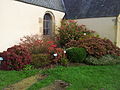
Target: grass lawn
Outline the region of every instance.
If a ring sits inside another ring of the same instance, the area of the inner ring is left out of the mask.
[[[55,81],[53,80],[62,80],[66,82],[72,84],[66,89],[71,90],[120,90],[120,65],[116,65],[112,66],[84,66],[70,67],[66,67],[68,68],[60,66],[56,68],[43,71],[43,73],[50,75],[45,79],[41,81],[39,81],[30,87],[28,90],[39,90],[39,88],[44,87],[48,85],[53,82]]]
[[[36,74],[37,72],[38,74],[38,70],[33,70],[29,71],[0,71],[0,90],[1,90],[7,86],[11,84],[15,83],[25,78]]]

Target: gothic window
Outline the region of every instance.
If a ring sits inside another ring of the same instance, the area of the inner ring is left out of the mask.
[[[48,13],[47,12],[44,16],[43,31],[43,35],[51,35],[52,33],[52,16]]]

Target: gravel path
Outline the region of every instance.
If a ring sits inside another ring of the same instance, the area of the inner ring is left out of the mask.
[[[17,83],[10,85],[6,88],[2,89],[5,90],[27,90],[27,88],[28,88],[39,80],[42,80],[48,76],[46,75],[37,74],[37,75],[26,78]],[[46,87],[39,89],[42,90],[66,90],[66,87],[70,86],[69,85],[69,84],[61,80],[55,80],[55,82]]]
[[[9,86],[8,87],[3,89],[4,90],[25,90],[31,86],[32,85],[39,80],[41,80],[45,78],[45,76],[39,75],[37,73],[37,75],[29,77],[24,79],[19,82]]]

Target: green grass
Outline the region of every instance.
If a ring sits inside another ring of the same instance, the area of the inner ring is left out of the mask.
[[[60,80],[67,81],[65,82],[72,84],[66,89],[69,90],[103,90],[101,89],[106,90],[120,90],[120,65],[116,65],[112,66],[87,66],[71,67],[63,67],[61,66],[56,68],[43,71],[43,73],[50,75],[45,79],[41,81],[39,81],[30,87],[28,90],[38,90],[42,87],[44,87],[48,85],[53,82],[55,81],[53,80]]]
[[[36,74],[37,72],[38,74],[38,70],[31,70],[29,71],[0,71],[0,90],[1,90],[9,85],[17,82],[25,78]]]

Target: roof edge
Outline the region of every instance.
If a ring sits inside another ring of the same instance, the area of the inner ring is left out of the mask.
[[[40,7],[42,7],[50,9],[57,11],[59,11],[65,13],[65,11],[60,10],[47,7],[40,5],[42,6],[31,3],[19,0],[14,0],[16,1],[28,4]]]

